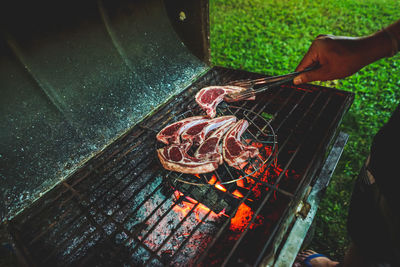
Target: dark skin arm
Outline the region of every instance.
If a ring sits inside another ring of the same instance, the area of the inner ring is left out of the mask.
[[[320,35],[314,41],[296,69],[296,71],[300,71],[311,65],[320,64],[319,68],[315,70],[301,74],[295,78],[294,83],[299,84],[314,81],[323,81],[344,78],[353,74],[365,66],[385,57],[391,56],[393,49],[393,41],[386,31],[379,31],[371,35],[363,37],[348,37],[328,35]],[[400,20],[399,20],[386,28],[398,42],[400,46]]]

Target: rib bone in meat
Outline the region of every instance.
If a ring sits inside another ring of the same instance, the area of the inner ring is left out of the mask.
[[[235,124],[235,121],[229,121],[211,134],[203,143],[199,146],[194,155],[197,159],[198,158],[217,157],[213,155],[220,155],[220,160],[219,164],[223,164],[222,149],[220,142],[223,137],[228,130]]]
[[[196,101],[202,109],[206,112],[208,117],[214,118],[216,114],[216,108],[219,103],[223,101],[225,95],[231,93],[236,93],[247,89],[243,87],[233,86],[210,86],[201,89],[196,95],[195,98]],[[246,100],[254,100],[256,96],[252,96]]]
[[[194,144],[202,144],[208,134],[212,131],[219,128],[227,123],[236,122],[236,117],[234,116],[220,116],[222,117],[215,118],[195,125],[185,130],[181,135],[181,139],[184,141],[188,141]]]
[[[221,160],[221,155],[216,153],[215,157],[211,156],[206,158],[196,158],[191,156],[187,154],[188,149],[192,144],[189,142],[181,144],[174,144],[158,149],[157,152],[161,163],[165,169],[183,173],[194,174],[199,174],[211,172],[217,169],[219,165]]]
[[[241,136],[249,125],[247,121],[242,119],[237,122],[226,134],[223,140],[223,157],[226,163],[230,166],[239,169],[241,169],[248,164],[248,159],[256,156],[260,153],[257,148],[252,146],[248,146],[244,144],[240,141]]]
[[[162,129],[157,135],[156,138],[160,141],[168,145],[169,144],[179,144],[180,142],[180,136],[182,132],[191,127],[202,123],[208,120],[208,119],[203,116],[193,116],[195,117],[190,117],[171,124]]]

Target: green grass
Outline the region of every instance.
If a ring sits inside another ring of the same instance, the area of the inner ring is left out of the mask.
[[[307,50],[313,39],[319,34],[329,34],[355,36],[370,34],[399,19],[400,1],[396,0],[347,0],[335,1],[321,0],[317,1],[307,0],[298,1],[280,0],[210,0],[211,54],[212,64],[273,75],[282,74],[293,71]],[[345,225],[349,201],[353,182],[362,164],[368,153],[372,137],[388,118],[400,100],[400,55],[394,57],[381,60],[366,67],[354,75],[343,80],[321,83],[322,85],[334,87],[356,93],[355,101],[343,121],[342,130],[350,134],[349,140],[325,198],[322,202],[316,219],[317,225],[316,234],[310,247],[339,259],[343,255],[348,242]]]

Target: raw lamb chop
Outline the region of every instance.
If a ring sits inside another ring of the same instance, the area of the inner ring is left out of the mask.
[[[220,154],[209,155],[209,157],[200,158],[196,158],[186,154],[192,144],[188,142],[181,144],[174,144],[158,149],[157,152],[161,163],[165,169],[183,173],[194,174],[199,174],[211,172],[217,169],[222,159]]]
[[[201,89],[196,95],[195,99],[202,109],[206,111],[208,117],[214,118],[216,114],[216,108],[219,103],[223,101],[224,96],[229,93],[234,93],[242,91],[247,88],[235,86],[210,86]],[[249,100],[254,100],[255,96],[246,99]]]
[[[162,129],[157,135],[156,138],[160,141],[168,145],[169,144],[179,144],[180,142],[180,136],[182,132],[191,127],[202,123],[208,120],[208,119],[203,116],[193,116],[195,117],[190,117],[171,124]]]
[[[252,146],[247,146],[243,144],[240,140],[241,136],[248,127],[248,122],[244,119],[240,120],[228,131],[223,140],[223,157],[226,163],[230,166],[239,169],[241,169],[248,164],[248,159],[256,156],[260,153],[257,148]]]
[[[230,121],[225,124],[215,131],[199,146],[194,155],[197,158],[206,158],[211,156],[212,158],[216,154],[220,155],[220,160],[219,164],[223,164],[223,158],[221,154],[222,150],[220,144],[220,142],[225,133],[235,124],[236,120],[234,121]]]
[[[185,130],[181,135],[182,140],[191,142],[193,144],[202,144],[205,139],[208,133],[230,122],[236,122],[236,117],[234,116],[220,116],[222,117],[215,118],[201,123],[193,126]]]

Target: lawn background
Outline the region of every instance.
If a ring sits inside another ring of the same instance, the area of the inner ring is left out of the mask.
[[[272,75],[284,74],[294,70],[315,37],[319,34],[329,34],[351,36],[358,36],[370,34],[395,21],[400,18],[400,0],[347,0],[333,1],[323,0],[315,1],[309,0],[283,1],[273,0],[210,0],[210,30],[212,63],[216,65]],[[352,76],[345,79],[317,84],[334,87],[356,93],[355,101],[343,121],[341,128],[351,136],[316,217],[316,232],[310,247],[337,259],[341,259],[348,244],[345,225],[347,212],[353,183],[366,156],[373,136],[389,117],[400,99],[400,56],[383,59],[368,66]]]

